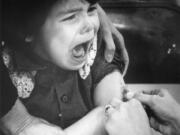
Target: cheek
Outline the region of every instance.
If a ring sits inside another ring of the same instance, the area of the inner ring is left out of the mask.
[[[67,46],[71,43],[73,36],[74,31],[72,27],[70,26],[63,25],[60,27],[58,26],[54,28],[54,30],[49,31],[48,35],[47,33],[48,37],[47,39],[49,40],[49,46],[56,48],[60,48],[64,50],[68,49],[69,46]]]
[[[69,44],[70,46],[71,44],[72,43],[74,38],[77,33],[79,27],[77,26],[79,25],[67,24],[62,24],[60,30],[58,27],[58,31],[57,38],[59,38],[59,41],[60,39],[62,44],[64,44],[68,49]]]

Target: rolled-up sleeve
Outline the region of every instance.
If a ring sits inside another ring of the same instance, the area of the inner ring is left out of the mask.
[[[115,54],[112,62],[110,63],[106,62],[105,58],[104,57],[104,50],[105,48],[102,44],[98,49],[97,55],[95,59],[94,63],[92,67],[92,73],[94,88],[95,88],[98,83],[108,74],[113,72],[115,70],[119,70],[121,74],[123,70],[123,62],[121,60],[121,56],[119,48],[117,46],[116,49]]]

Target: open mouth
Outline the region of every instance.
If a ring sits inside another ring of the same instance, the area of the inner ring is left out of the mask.
[[[73,57],[77,58],[75,59],[84,58],[85,57],[89,49],[92,45],[93,41],[92,43],[93,40],[88,40],[90,41],[87,41],[78,45],[77,45],[73,48],[72,53]]]

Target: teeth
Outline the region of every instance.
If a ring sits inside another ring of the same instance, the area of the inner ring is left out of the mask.
[[[73,49],[73,53],[72,51],[74,57],[81,57],[85,56],[85,47],[84,49],[83,45],[80,45],[78,46]]]
[[[89,41],[87,42],[85,42],[81,44],[76,46],[73,50],[72,52],[73,56],[77,58],[84,57],[86,55],[87,51],[89,51],[91,47],[92,43]]]

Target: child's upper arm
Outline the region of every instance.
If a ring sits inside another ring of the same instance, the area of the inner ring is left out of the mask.
[[[101,105],[105,105],[107,104],[114,98],[122,99],[122,93],[123,89],[122,87],[124,86],[124,82],[123,78],[121,74],[118,70],[114,70],[113,72],[106,75],[96,86],[94,92],[94,104],[97,106]]]
[[[116,97],[118,98],[122,98],[122,90],[123,92],[122,86],[124,86],[124,83],[122,75],[123,70],[124,66],[122,59],[121,48],[119,44],[116,44],[116,49],[113,60],[111,63],[108,63],[104,58],[104,51],[105,47],[103,43],[104,42],[97,44],[99,45],[98,48],[96,57],[93,65],[91,69],[92,69],[93,90],[92,93],[95,105],[104,105],[110,102],[111,99]],[[98,40],[101,41],[101,39]]]

